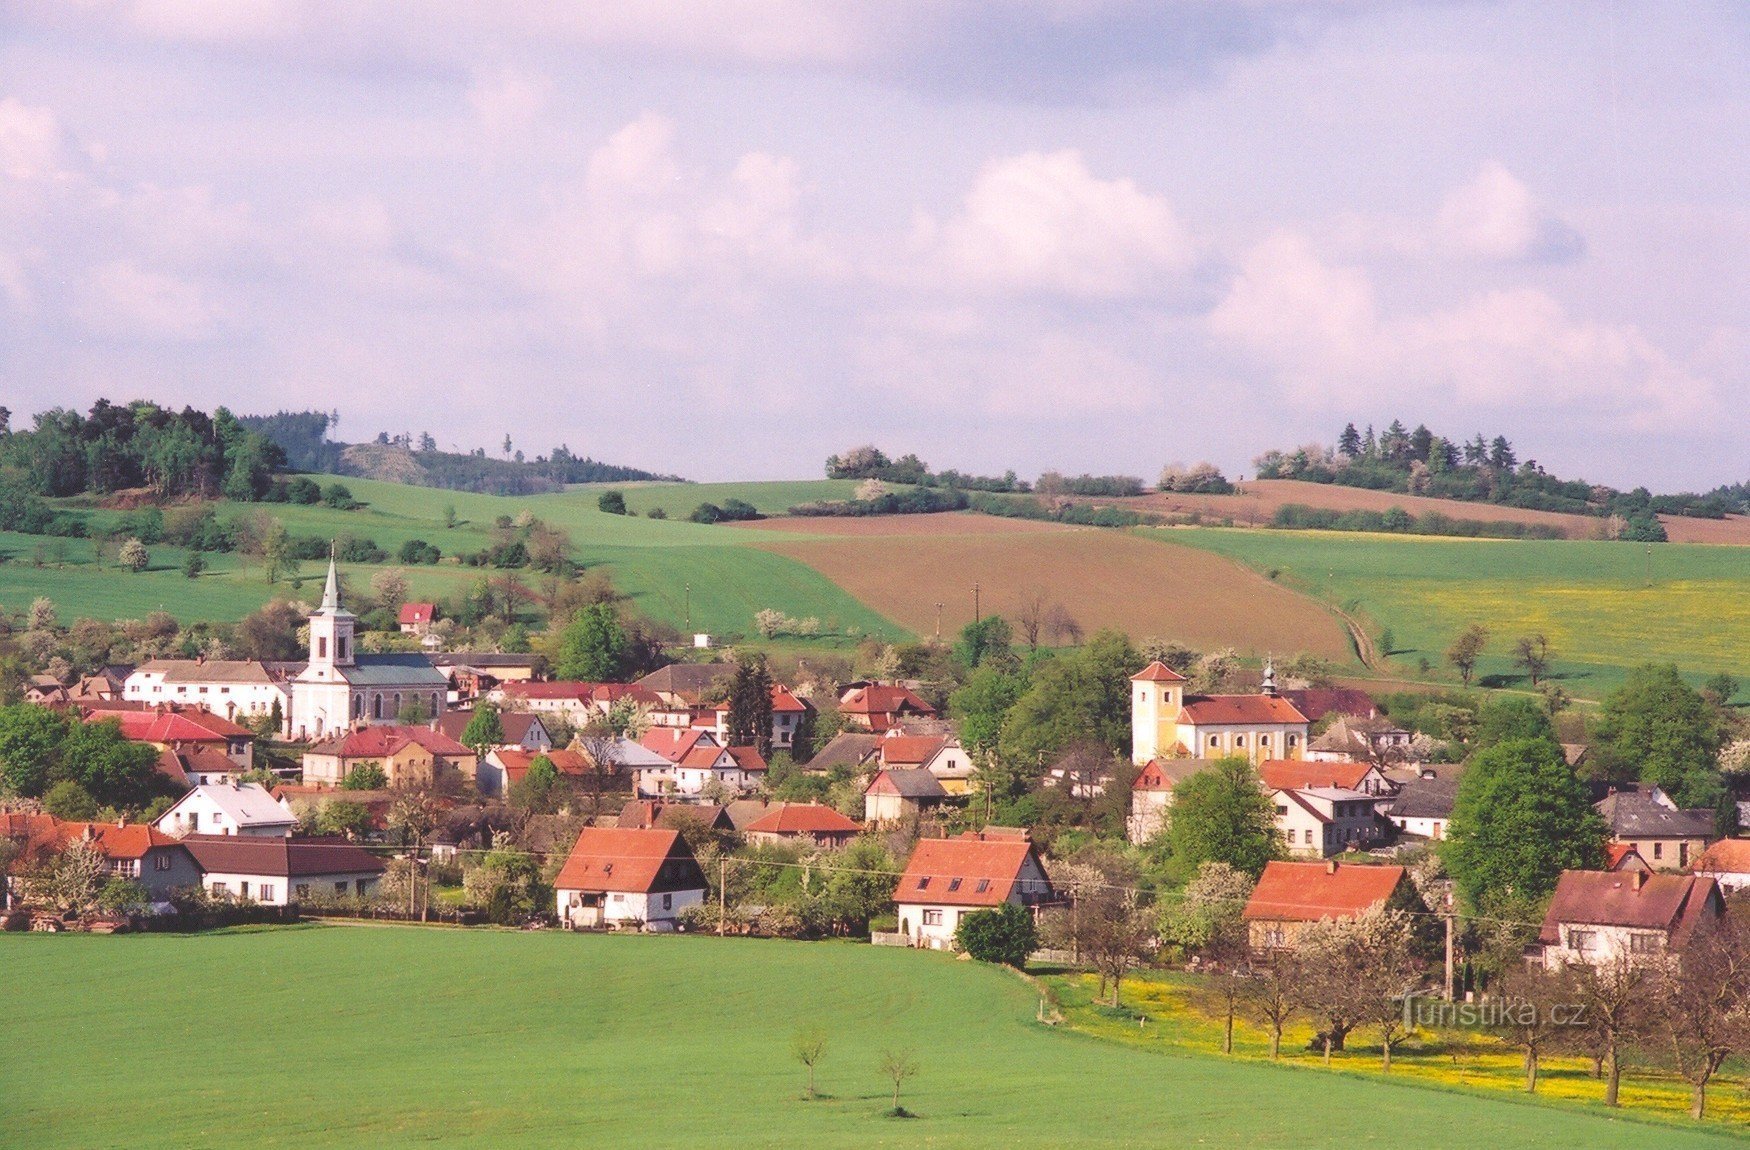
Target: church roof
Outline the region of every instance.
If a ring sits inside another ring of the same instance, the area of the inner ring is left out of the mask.
[[[448,681],[444,674],[436,669],[425,656],[417,654],[358,654],[353,665],[335,668],[336,674],[351,686],[407,687],[447,689]]]

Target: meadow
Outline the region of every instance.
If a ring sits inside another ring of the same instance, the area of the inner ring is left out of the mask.
[[[1399,673],[1414,674],[1425,657],[1437,675],[1456,679],[1443,654],[1460,631],[1473,621],[1487,627],[1493,637],[1476,673],[1492,683],[1524,686],[1524,672],[1513,666],[1512,644],[1518,636],[1542,632],[1555,651],[1553,679],[1579,698],[1600,698],[1620,682],[1627,669],[1648,661],[1675,662],[1696,682],[1717,671],[1746,676],[1745,652],[1750,650],[1750,548],[1584,541],[1461,540],[1319,532],[1181,528],[1144,531],[1167,546],[1200,548],[1236,560],[1276,581],[1361,613],[1379,631],[1392,631],[1392,665]]]
[[[244,1140],[258,1147],[541,1146],[1116,1146],[1200,1144],[1298,1148],[1402,1145],[1420,1131],[1464,1131],[1463,1143],[1496,1149],[1741,1146],[1722,1130],[1645,1124],[1575,1107],[1531,1105],[1483,1094],[1436,1091],[1315,1070],[1165,1053],[1036,1023],[1037,991],[1014,974],[941,955],[850,944],[339,926],[243,930],[199,936],[0,936],[0,960],[8,981],[7,1043],[0,1047],[0,1141],[41,1150],[118,1145],[144,1150]],[[802,1100],[803,1073],[789,1049],[798,1030],[819,1027],[829,1035],[814,1102]],[[902,1104],[915,1118],[886,1117],[892,1089],[878,1068],[883,1051],[909,1050],[919,1072],[903,1086]]]

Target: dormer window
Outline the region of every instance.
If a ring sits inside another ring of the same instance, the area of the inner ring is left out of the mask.
[[[927,889],[930,881],[929,876],[924,876],[919,878],[917,885],[917,890],[922,890]]]
[[[962,878],[956,877],[950,880],[948,891],[953,892],[959,890],[962,883]]]

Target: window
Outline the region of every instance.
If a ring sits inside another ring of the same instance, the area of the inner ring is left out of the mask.
[[[345,895],[347,890],[347,883],[344,881],[339,881],[334,884],[335,892],[338,895]]]
[[[319,659],[327,657],[328,649],[326,637],[318,637],[317,642],[317,656]]]
[[[1663,847],[1664,843],[1655,841],[1653,844],[1653,855],[1654,859],[1658,859],[1662,857]]]
[[[665,893],[662,897],[662,905],[664,910],[668,910],[672,909],[672,894]]]
[[[1288,812],[1287,806],[1278,804],[1275,808],[1275,812],[1278,817],[1285,817]]]
[[[347,658],[347,638],[343,635],[337,637],[336,641],[337,657],[343,661]]]
[[[1660,936],[1656,934],[1642,933],[1630,934],[1629,943],[1630,954],[1644,955],[1653,954],[1659,951]]]
[[[1258,744],[1260,748],[1268,748],[1270,745],[1270,737],[1267,735],[1260,735],[1258,738]]]
[[[1234,736],[1234,745],[1237,747],[1241,747],[1245,746],[1245,736],[1243,734]]]
[[[976,893],[983,893],[989,890],[991,880],[980,878],[977,883],[975,889]]]
[[[261,902],[272,902],[275,897],[275,888],[274,884],[262,884],[259,897]]]
[[[1212,734],[1208,739],[1208,746],[1215,749],[1219,744],[1218,737]]]
[[[927,909],[923,911],[923,925],[928,926],[938,926],[942,925],[943,919],[943,911]]]
[[[310,884],[297,884],[295,887],[295,896],[301,899],[309,897],[310,891]]]
[[[1579,952],[1586,952],[1592,949],[1596,936],[1594,931],[1587,930],[1569,929],[1568,934],[1568,943],[1569,949]]]
[[[381,720],[383,711],[383,701],[382,696],[378,695],[373,697],[372,702],[372,718]]]
[[[239,892],[241,897],[246,898],[250,897],[250,885],[248,881],[240,881],[239,886]]]
[[[167,871],[171,869],[172,861],[168,854],[161,854],[155,857],[154,864],[154,869],[158,871]]]
[[[226,885],[222,882],[210,883],[210,893],[215,897],[224,897],[227,892]]]
[[[958,877],[950,879],[948,890],[951,892],[958,891],[962,884],[962,879]]]
[[[922,876],[918,880],[916,889],[923,890],[928,888],[930,880],[929,876]]]
[[[1292,747],[1298,745],[1299,737],[1294,734],[1289,734],[1287,737],[1287,746]]]
[[[366,892],[370,880],[364,879],[358,879],[355,883],[355,891],[357,895],[362,897]]]

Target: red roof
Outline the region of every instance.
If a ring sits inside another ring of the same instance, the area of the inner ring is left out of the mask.
[[[1267,760],[1259,765],[1259,774],[1263,783],[1270,788],[1291,790],[1318,787],[1331,787],[1356,791],[1373,769],[1369,763],[1320,762],[1293,760]]]
[[[945,739],[939,737],[894,735],[883,739],[878,747],[882,766],[924,765],[946,745]]]
[[[1376,866],[1341,864],[1334,862],[1275,862],[1268,862],[1243,912],[1244,919],[1307,921],[1356,917],[1386,902],[1404,879],[1406,870],[1400,866]]]
[[[340,738],[327,741],[312,748],[313,753],[348,758],[380,758],[399,752],[410,744],[416,744],[434,754],[449,756],[468,756],[474,754],[471,749],[441,731],[422,726],[385,725],[364,727],[350,732]]]
[[[1606,843],[1607,870],[1621,871],[1634,866],[1650,873],[1653,869],[1647,864],[1634,845],[1630,843],[1613,843]],[[1696,869],[1707,869],[1700,868],[1698,859]]]
[[[734,746],[727,748],[728,753],[737,765],[745,772],[761,772],[769,769],[769,765],[755,746]]]
[[[608,891],[646,893],[659,889],[698,889],[706,886],[693,855],[677,830],[657,828],[642,829],[589,827],[583,830],[552,885],[557,890]]]
[[[877,716],[892,716],[903,712],[919,715],[935,715],[935,709],[909,689],[902,687],[873,684],[865,687],[854,688],[843,696],[840,703],[841,712],[862,715],[872,719]]]
[[[1713,843],[1692,865],[1691,869],[1697,873],[1750,874],[1750,840],[1738,839],[1725,839]],[[1619,844],[1611,844],[1610,849],[1613,855]]]
[[[590,700],[600,684],[582,681],[510,681],[503,684],[500,689],[507,698],[550,699],[568,699],[582,702]]]
[[[178,846],[180,840],[144,823],[120,824],[55,821],[54,834],[62,848],[82,840],[89,840],[107,859],[141,859],[151,848]]]
[[[651,727],[640,741],[641,746],[675,763],[681,763],[701,742],[717,750],[715,743],[703,729],[693,728]]]
[[[896,887],[894,897],[897,903],[994,907],[1008,901],[1034,848],[1028,840],[1016,838],[987,839],[973,835],[951,839],[920,839]],[[1048,885],[1043,894],[1049,898]]]
[[[589,761],[581,752],[556,749],[546,752],[499,749],[492,753],[503,767],[508,781],[514,783],[524,778],[533,761],[539,757],[547,757],[561,775],[580,777],[590,773]]]
[[[743,832],[785,835],[820,834],[836,835],[857,833],[860,829],[858,824],[831,807],[813,803],[801,804],[780,802],[776,804],[763,815],[743,828]]]
[[[400,608],[398,618],[399,624],[408,625],[429,623],[434,619],[435,605],[428,602],[410,602],[403,604]]]
[[[118,723],[123,737],[131,741],[170,744],[180,742],[226,742],[238,738],[253,738],[253,733],[244,727],[203,709],[133,711],[105,709],[89,711],[83,718],[88,723],[111,721]]]
[[[1718,887],[1712,878],[1633,872],[1568,870],[1560,876],[1539,937],[1546,944],[1559,944],[1561,925],[1570,924],[1624,927],[1666,931],[1673,949],[1681,949],[1702,918],[1721,909]]]
[[[1366,691],[1352,688],[1291,688],[1280,691],[1281,696],[1288,699],[1309,721],[1316,722],[1328,714],[1335,713],[1365,718],[1375,717],[1378,713],[1377,703]]]
[[[1289,702],[1280,696],[1256,695],[1217,695],[1188,697],[1182,707],[1180,721],[1198,725],[1250,725],[1305,724],[1308,720]]]
[[[1182,682],[1186,681],[1185,677],[1166,666],[1163,662],[1157,660],[1152,662],[1140,672],[1132,676],[1130,681],[1163,682]]]

